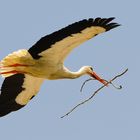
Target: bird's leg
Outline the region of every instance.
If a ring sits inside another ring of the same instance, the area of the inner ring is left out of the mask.
[[[3,65],[5,66],[1,65],[0,68],[0,75],[4,76],[2,77],[7,77],[11,76],[15,74],[21,73],[25,74],[26,72],[25,73],[24,68],[21,67],[28,67],[28,65],[15,63],[16,64],[8,65]]]
[[[1,70],[2,68],[13,67],[23,66],[27,66],[29,65],[21,64],[16,63],[16,64],[4,66],[0,66]]]
[[[20,71],[13,70],[13,71],[1,72],[0,73],[1,75],[8,74],[14,74],[21,73],[25,73],[23,72],[18,72]]]

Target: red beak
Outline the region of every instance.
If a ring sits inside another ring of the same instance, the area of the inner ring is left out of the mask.
[[[90,73],[91,76],[106,86],[108,86],[108,82],[100,77],[94,72]]]

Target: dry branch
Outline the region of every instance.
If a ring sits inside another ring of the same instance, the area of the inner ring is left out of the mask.
[[[104,85],[102,86],[98,89],[88,98],[81,102],[75,106],[68,112],[64,115],[60,117],[63,118],[67,116],[75,110],[75,109],[84,104],[91,100],[99,91],[105,87],[107,86]],[[117,75],[114,77],[109,81],[108,80],[108,84],[111,84],[112,82],[113,81],[119,77],[120,77],[125,74],[128,70],[127,68],[126,70],[122,72],[122,73]]]

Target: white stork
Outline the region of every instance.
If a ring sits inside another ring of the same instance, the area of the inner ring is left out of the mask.
[[[0,73],[5,79],[3,83],[1,88],[0,101],[0,117],[1,117],[13,111],[15,111],[23,107],[37,94],[39,90],[41,85],[45,79],[53,80],[58,79],[62,79],[66,78],[70,79],[74,79],[86,74],[94,78],[104,84],[107,85],[106,81],[104,80],[96,74],[91,66],[83,66],[80,70],[76,72],[72,72],[67,68],[63,64],[65,59],[72,50],[84,42],[90,39],[99,34],[110,30],[120,25],[111,21],[115,18],[113,17],[109,18],[99,18],[93,19],[91,18],[87,20],[85,19],[81,21],[77,22],[66,27],[49,35],[43,37],[34,45],[28,50],[23,49],[12,53],[5,57],[0,63]]]

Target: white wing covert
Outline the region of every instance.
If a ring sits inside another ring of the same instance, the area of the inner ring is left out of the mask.
[[[3,83],[1,88],[0,101],[0,117],[1,117],[13,111],[14,111],[18,110],[26,105],[38,92],[42,83],[43,83],[44,79],[33,77],[29,75],[23,74],[15,74],[15,75],[5,78],[4,82]]]
[[[64,60],[67,56],[73,49],[81,44],[86,41],[103,32],[108,31],[118,26],[119,26],[119,24],[111,22],[114,18],[99,18],[93,19],[91,18],[87,20],[85,19],[83,20],[70,25],[62,29],[44,37],[43,37],[34,45],[28,50],[34,59],[42,59],[50,62],[56,65],[60,63],[63,63]]]

